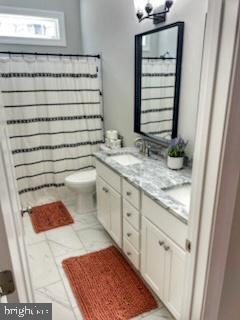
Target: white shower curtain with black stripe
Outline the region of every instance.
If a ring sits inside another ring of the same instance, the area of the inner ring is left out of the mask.
[[[160,58],[158,59],[144,58],[142,64],[142,92],[141,97],[142,101],[141,118],[141,131],[148,133],[148,134],[167,139],[171,139],[172,126],[173,122],[173,114],[175,90],[176,68],[176,59],[164,59]]]
[[[99,58],[83,58],[39,56],[24,56],[0,57],[0,74],[2,95],[7,123],[8,134],[10,140],[18,188],[23,207],[70,197],[67,190],[64,186],[64,178],[68,175],[80,170],[84,170],[94,166],[94,160],[93,153],[98,150],[99,146],[103,141],[103,119],[100,66]]]

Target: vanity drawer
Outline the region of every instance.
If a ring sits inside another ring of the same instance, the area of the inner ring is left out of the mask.
[[[124,238],[130,242],[134,247],[137,251],[139,251],[140,243],[139,231],[138,233],[124,218],[123,225],[123,234]]]
[[[136,230],[140,230],[140,216],[138,211],[125,200],[123,198],[123,216]]]
[[[132,263],[135,267],[135,268],[139,270],[139,254],[129,242],[125,239],[124,238],[123,245],[123,250],[126,255],[128,258]]]
[[[187,236],[187,225],[185,224],[157,203],[144,194],[142,198],[142,214],[156,226],[167,235],[174,241],[183,248],[185,248],[185,243]]]
[[[104,180],[117,191],[120,193],[121,193],[121,178],[120,176],[105,165],[100,162],[101,161],[96,160],[96,167],[97,175],[99,176]]]
[[[135,187],[125,180],[123,180],[123,197],[132,204],[135,208],[139,209],[140,207],[140,191]]]

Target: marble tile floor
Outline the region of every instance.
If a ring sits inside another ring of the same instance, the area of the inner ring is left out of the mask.
[[[82,215],[78,215],[72,206],[66,206],[74,218],[75,224],[62,227],[38,234],[33,231],[29,216],[24,217],[25,240],[26,244],[32,282],[34,293],[35,301],[41,303],[52,303],[53,313],[53,320],[82,320],[83,318],[73,294],[68,281],[61,264],[64,259],[75,256],[79,256],[105,248],[112,244],[112,240],[104,230],[98,221],[95,212]],[[148,320],[173,320],[172,315],[162,306],[156,310],[136,317],[135,320],[143,319]]]

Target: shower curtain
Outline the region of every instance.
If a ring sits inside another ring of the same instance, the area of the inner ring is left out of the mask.
[[[0,73],[1,89],[9,137],[11,146],[17,184],[22,206],[34,205],[61,199],[69,199],[70,194],[64,185],[64,178],[75,172],[94,167],[93,153],[98,150],[99,146],[103,141],[103,117],[100,66],[99,58],[84,58],[36,56],[13,56],[0,58]]]
[[[162,138],[171,139],[172,125],[174,101],[175,89],[176,59],[167,60],[169,59],[163,60],[162,58],[156,59],[144,58],[142,64],[142,100],[141,123],[141,131],[148,133],[148,134],[157,136]]]

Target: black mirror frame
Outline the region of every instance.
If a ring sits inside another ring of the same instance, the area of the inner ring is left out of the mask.
[[[169,145],[170,141],[161,138],[157,138],[153,136],[147,134],[141,131],[141,90],[142,82],[141,84],[142,66],[142,37],[146,35],[150,34],[164,30],[175,27],[178,27],[177,50],[176,70],[175,89],[174,103],[173,114],[173,120],[172,139],[177,137],[178,131],[179,100],[180,98],[181,73],[182,65],[183,42],[184,32],[184,22],[177,22],[175,23],[151,30],[147,32],[142,33],[135,36],[135,103],[134,126],[134,132],[140,134],[157,143],[163,144],[164,146]]]

